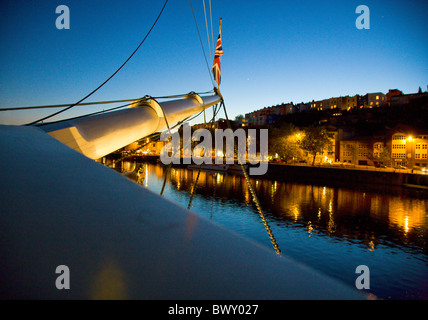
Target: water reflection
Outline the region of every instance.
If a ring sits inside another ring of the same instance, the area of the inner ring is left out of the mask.
[[[296,223],[307,229],[309,233],[322,233],[331,236],[362,241],[372,249],[385,240],[401,245],[413,246],[427,254],[427,227],[428,223],[427,218],[428,207],[425,199],[412,198],[362,192],[340,188],[256,179],[250,179],[264,209],[278,223]],[[201,171],[195,192],[207,199],[215,198],[252,206],[251,194],[243,176],[237,175],[229,175],[217,172]],[[171,168],[167,183],[174,187],[177,191],[190,193],[197,175],[198,171],[181,168]],[[136,170],[135,164],[123,166],[137,171],[137,182],[148,187],[151,173],[159,180],[163,180],[165,167],[159,165],[143,164]]]
[[[355,267],[360,264],[368,265],[373,271],[372,292],[382,298],[409,299],[428,299],[428,207],[426,198],[417,195],[413,196],[395,190],[388,194],[384,193],[385,189],[355,190],[348,188],[250,178],[277,242],[285,254],[353,285],[355,280]],[[212,172],[201,171],[192,206],[193,211],[270,247],[269,239],[263,227],[262,222],[252,201],[250,191],[243,176]],[[198,172],[182,168],[171,168],[167,181],[165,196],[187,208],[191,191]],[[140,164],[145,176],[142,185],[158,193],[163,182],[165,169],[162,165]]]

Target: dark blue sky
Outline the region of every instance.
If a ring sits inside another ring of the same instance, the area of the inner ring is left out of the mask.
[[[397,88],[407,93],[417,92],[419,86],[426,90],[428,82],[428,5],[426,1],[271,1],[212,0],[214,37],[218,35],[218,19],[223,18],[222,92],[231,118],[263,107],[291,101],[297,103],[343,95],[363,94]],[[0,107],[71,103],[76,102],[93,90],[114,72],[134,50],[146,34],[163,5],[164,0],[138,1],[76,1],[20,1],[1,0],[0,5],[0,56],[2,61],[0,76]],[[88,101],[136,98],[146,95],[156,96],[210,90],[212,85],[201,49],[188,0],[170,0],[156,27],[138,52],[120,72]],[[0,123],[25,123],[53,111],[36,112],[27,111],[0,113]],[[57,5],[68,5],[70,12],[70,30],[58,30],[55,26]],[[208,59],[209,55],[202,0],[192,1]],[[356,7],[363,4],[370,8],[370,30],[356,29]],[[100,109],[77,107],[63,115],[67,117]],[[208,10],[209,0],[204,0]]]

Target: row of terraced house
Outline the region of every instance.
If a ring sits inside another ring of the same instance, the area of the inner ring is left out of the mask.
[[[389,130],[381,131],[371,137],[363,137],[353,136],[353,132],[352,128],[336,127],[329,125],[324,127],[331,141],[330,145],[324,148],[322,152],[317,154],[314,164],[329,164],[338,163],[365,166],[378,166],[416,168],[428,168],[428,130],[422,131],[403,125],[398,125],[394,128]],[[308,163],[312,163],[312,156],[306,152],[300,149],[300,154],[295,160],[304,160]],[[271,158],[275,158],[275,154],[270,154]]]
[[[276,120],[282,116],[290,114],[312,110],[322,111],[329,110],[349,110],[353,108],[371,108],[383,106],[392,106],[410,102],[415,99],[428,95],[428,93],[403,94],[403,92],[397,89],[390,89],[387,94],[380,92],[368,93],[364,95],[360,95],[335,97],[311,102],[294,104],[293,102],[289,103],[284,103],[274,106],[267,107],[245,114],[243,121],[243,125],[271,125]]]
[[[420,167],[428,167],[427,151],[428,143],[428,130],[420,130],[404,125],[399,125],[392,129],[380,132],[371,137],[355,137],[339,141],[340,146],[338,155],[336,154],[336,161],[358,165],[363,165],[376,166],[383,165],[395,167],[402,166],[409,168]]]
[[[421,167],[428,167],[427,151],[428,141],[428,128],[421,130],[403,125],[399,125],[390,130],[385,130],[369,137],[356,137],[352,128],[346,128],[330,126],[325,126],[332,142],[330,147],[317,156],[316,163],[328,162],[329,163],[338,162],[356,165],[375,166],[403,166],[408,168]],[[371,108],[379,106],[392,106],[410,102],[415,99],[428,96],[428,93],[408,94],[404,95],[401,91],[394,89],[385,94],[380,92],[370,93],[363,96],[343,97],[333,98],[294,105],[290,103],[262,109],[245,115],[244,125],[267,125],[271,124],[282,115],[310,110],[348,110],[352,108]],[[302,153],[303,157],[309,161],[309,155]]]

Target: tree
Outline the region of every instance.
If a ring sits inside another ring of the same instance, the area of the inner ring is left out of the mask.
[[[284,160],[287,162],[294,158],[298,158],[300,154],[299,141],[300,136],[297,128],[293,124],[286,123],[278,129],[273,129],[270,134],[269,139],[269,154],[278,154],[279,158]]]
[[[245,117],[241,114],[240,114],[236,116],[235,119],[236,122],[242,122],[242,121],[244,118]]]
[[[385,146],[380,154],[379,158],[382,165],[386,165],[388,164],[390,165],[391,158],[390,154],[388,150]]]
[[[306,151],[313,156],[312,166],[313,164],[314,166],[317,153],[321,153],[325,147],[331,145],[331,141],[328,136],[327,132],[324,128],[316,127],[311,126],[305,130],[305,135],[302,139],[300,143],[301,148]]]

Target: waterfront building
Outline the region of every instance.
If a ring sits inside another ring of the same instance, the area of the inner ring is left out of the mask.
[[[407,164],[406,161],[406,134],[402,132],[397,132],[392,135],[392,152],[391,156],[392,164],[395,166],[404,166]]]
[[[358,94],[351,97],[349,95],[337,98],[337,106],[342,110],[349,110],[358,106],[358,99],[359,95]]]
[[[392,97],[397,96],[403,95],[403,92],[401,90],[395,89],[389,89],[388,93],[385,96],[386,103],[389,107],[391,104],[391,99]]]
[[[330,99],[323,99],[321,102],[321,106],[322,106],[321,110],[327,110],[331,109],[330,103]]]
[[[142,154],[155,155],[159,156],[161,152],[163,147],[168,143],[168,141],[164,141],[156,140],[158,141],[153,141],[147,144],[147,146],[141,149],[141,152]]]
[[[357,104],[358,108],[367,108],[369,104],[368,103],[368,94],[364,94],[366,95],[359,95],[357,100]]]
[[[340,141],[340,162],[352,164],[357,165],[367,165],[371,166],[375,165],[375,161],[373,149],[374,143],[372,137],[356,137]]]
[[[428,167],[427,150],[428,152],[428,130],[424,131],[407,126],[399,125],[392,130],[391,139],[391,160],[393,166],[405,166],[409,168],[418,167]]]
[[[342,99],[339,97],[333,97],[329,99],[329,104],[331,109],[337,109],[337,108],[341,109],[341,105]]]
[[[296,112],[305,112],[310,110],[311,108],[311,103],[302,103],[304,102],[300,103],[296,105],[295,106]]]
[[[321,100],[317,101],[314,101],[314,108],[319,111],[322,111],[323,109],[323,101]]]
[[[354,137],[350,139],[340,139],[340,162],[344,163],[348,163],[356,165],[363,165],[374,166],[385,165],[395,167],[405,167],[410,169],[421,167],[428,167],[427,150],[428,152],[428,131],[422,131],[409,126],[399,125],[393,129],[385,133],[371,137]]]
[[[314,101],[308,105],[313,109],[317,109],[315,110],[323,111],[333,109],[337,109],[335,108],[341,109],[342,103],[344,97],[334,97],[330,98],[317,101]]]
[[[323,153],[324,161],[326,161],[330,163],[337,162],[339,159],[338,155],[340,144],[338,137],[339,139],[339,134],[338,130],[334,127],[327,127],[326,130],[331,142],[330,141],[330,145],[326,148],[324,148]]]
[[[426,134],[424,135],[417,135],[415,139],[413,139],[412,143],[413,145],[410,151],[413,151],[413,147],[414,145],[414,162],[415,166],[426,167],[428,167],[427,149],[428,145],[428,135]]]
[[[293,113],[296,111],[292,103],[284,104],[274,106],[268,107],[245,114],[245,123],[248,125],[270,125],[274,123],[274,121],[282,116]]]
[[[367,107],[370,108],[382,106],[386,104],[386,99],[385,94],[384,94],[381,92],[376,92],[374,93],[368,93],[367,96]]]
[[[277,114],[281,116],[286,115],[287,113],[287,106],[290,104],[286,104],[282,103],[282,104],[275,107],[275,114]]]
[[[364,95],[355,94],[354,96],[348,96],[333,97],[325,99],[304,103],[302,102],[295,105],[292,103],[283,103],[279,105],[268,107],[246,114],[243,122],[247,125],[261,125],[272,124],[278,118],[284,115],[312,110],[323,111],[332,109],[345,110],[350,110],[354,108],[371,108],[385,106],[393,106],[408,103],[416,99],[426,97],[428,96],[428,92],[421,92],[413,94],[403,94],[403,92],[397,89],[390,89],[387,94],[380,92],[367,93]]]
[[[248,113],[244,115],[245,120],[244,121],[246,125],[253,125],[253,120],[252,113]]]
[[[420,98],[428,97],[428,93],[426,92],[422,92],[420,93],[408,94],[396,95],[391,97],[390,100],[390,105],[393,106],[410,103],[410,102]]]
[[[245,115],[245,122],[249,125],[258,125],[262,118],[261,110],[257,110],[250,113],[246,114]]]

